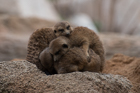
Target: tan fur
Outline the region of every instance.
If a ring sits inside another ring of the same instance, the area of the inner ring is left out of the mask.
[[[49,52],[53,55],[54,61],[58,61],[61,57],[62,56],[68,51],[70,47],[70,43],[69,39],[63,36],[60,37],[53,40],[52,41],[49,46],[50,50]]]
[[[50,48],[49,50],[49,47],[47,47],[40,53],[39,58],[39,59],[42,65],[46,70],[47,71],[51,74],[54,74],[55,72],[55,70],[53,64],[54,63],[53,58],[49,52]]]
[[[66,28],[66,26],[69,25],[70,27],[71,28],[72,28],[68,22],[59,22],[61,23],[57,23],[54,27],[55,31],[56,30],[55,34],[58,38],[58,36],[63,36],[61,35],[68,37],[70,40],[72,48],[73,47],[79,47],[83,48],[84,51],[87,57],[89,58],[89,54],[88,52],[89,48],[90,48],[95,51],[96,54],[98,54],[101,60],[101,72],[102,70],[104,65],[105,59],[104,55],[104,51],[102,43],[99,38],[94,31],[91,30],[85,27],[77,27],[72,30],[74,31],[68,30]],[[70,31],[71,33],[70,35],[66,35],[65,32],[66,31]],[[57,29],[60,27],[62,27],[60,28],[65,30],[62,32]]]
[[[90,62],[88,62],[88,63],[84,68],[83,70],[85,71],[98,72],[102,72],[101,67],[102,63],[101,65],[101,60],[99,56],[100,55],[98,55],[91,49],[89,49],[89,54],[91,58]]]
[[[47,47],[48,47],[50,42],[55,38],[57,37],[55,36],[52,28],[41,28],[43,29],[38,29],[34,32],[33,33],[30,37],[29,40],[27,50],[27,55],[26,60],[34,64],[36,64],[36,65],[40,70],[45,71],[46,69],[44,68],[39,60],[39,55],[41,51],[42,51]]]
[[[60,36],[69,36],[73,30],[73,29],[68,22],[60,22],[56,23],[53,29],[55,34],[57,37]],[[68,28],[67,29],[67,27],[68,27]]]
[[[56,56],[55,53],[60,50],[62,50],[59,52],[61,53],[57,54],[61,56],[61,57],[58,61],[54,62],[54,66],[56,71],[60,74],[73,72],[76,71],[87,71],[96,72],[100,72],[101,62],[99,57],[94,51],[90,49],[89,53],[91,57],[91,61],[89,62],[87,61],[86,56],[84,52],[81,48],[76,47],[70,48],[66,48],[66,49],[62,47],[64,43],[65,45],[66,43],[69,47],[70,46],[69,43],[69,42],[68,38],[67,38],[63,36],[59,37],[55,39],[51,42],[49,47],[50,47],[51,50],[52,48],[51,52],[53,56]],[[60,52],[62,51],[63,51],[65,52]]]

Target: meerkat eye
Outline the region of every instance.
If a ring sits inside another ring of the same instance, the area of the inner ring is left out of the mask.
[[[62,47],[64,48],[68,48],[68,45],[67,44],[63,44]]]
[[[64,29],[59,29],[59,31],[64,32]]]
[[[67,26],[68,31],[70,27],[71,26]]]
[[[60,52],[60,50],[56,52],[55,55],[58,55]]]
[[[54,33],[56,33],[56,30],[54,30]]]

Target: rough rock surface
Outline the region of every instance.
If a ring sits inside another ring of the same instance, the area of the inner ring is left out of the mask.
[[[26,61],[6,61],[4,62],[0,62],[0,92],[5,93],[9,92],[16,93],[45,93],[70,93],[129,93],[131,86],[130,82],[124,77],[119,75],[103,74],[87,72],[76,72],[65,74],[59,74],[48,76],[39,70],[37,69],[35,65]]]
[[[131,81],[133,86],[132,91],[132,93],[139,93],[140,91],[140,58],[126,56],[122,54],[115,54],[110,60],[106,61],[106,66],[105,64],[104,71],[102,72],[107,73],[109,73],[118,75],[122,75],[126,77]]]

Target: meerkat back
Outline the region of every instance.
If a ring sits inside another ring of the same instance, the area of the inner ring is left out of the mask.
[[[88,63],[86,59],[86,55],[84,53],[81,48],[75,47],[74,48],[70,48],[60,59],[59,61],[54,63],[54,66],[58,74],[62,74],[67,73],[78,71],[83,71],[84,68]]]
[[[56,37],[52,29],[53,28],[41,28],[43,29],[38,29],[34,32],[33,33],[30,37],[29,40],[27,48],[27,53],[26,60],[36,65],[40,70],[44,71],[45,69],[42,65],[39,60],[39,55],[41,51],[42,51],[47,47],[48,47],[50,42],[55,38],[56,38]]]
[[[58,74],[70,73],[71,72],[80,71],[84,72],[82,71],[97,72],[101,72],[101,64],[102,66],[101,61],[99,55],[98,55],[91,49],[89,49],[89,54],[91,58],[90,62],[89,63],[86,59],[86,56],[84,52],[81,48],[75,47],[74,48],[70,48],[67,53],[63,56],[61,58],[59,61],[54,63],[55,70],[56,70]]]
[[[70,41],[72,42],[73,46],[82,46],[80,45],[84,44],[83,47],[84,48],[88,48],[88,52],[90,48],[98,55],[99,55],[99,56],[101,60],[101,65],[102,63],[101,68],[101,72],[103,69],[105,61],[104,50],[103,45],[100,39],[97,34],[93,31],[89,29],[86,27],[78,27],[74,28],[74,29],[70,36]]]
[[[98,55],[91,49],[89,49],[89,54],[91,58],[90,62],[88,62],[88,64],[84,67],[83,71],[97,72],[101,72],[101,67],[102,63],[101,65],[101,60],[99,56],[100,55]]]

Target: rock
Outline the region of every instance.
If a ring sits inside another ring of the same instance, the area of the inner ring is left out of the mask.
[[[133,86],[132,91],[132,93],[138,93],[140,90],[140,58],[126,56],[122,54],[115,54],[110,60],[106,61],[106,62],[103,73],[109,73],[118,75],[122,75],[126,77],[131,81]]]
[[[139,45],[140,47],[140,41],[139,43],[140,37],[138,36],[127,35],[123,35],[112,33],[106,33],[102,34],[99,34],[100,37],[103,43],[105,49],[106,55],[106,59],[108,59],[112,58],[113,55],[118,53],[126,55],[133,57],[140,57],[140,50]]]
[[[131,85],[129,81],[129,80],[124,77],[119,75],[105,74],[100,73],[84,72],[76,72],[64,74],[57,74],[48,76],[44,73],[37,69],[35,65],[26,61],[2,61],[4,62],[0,62],[0,92],[5,93],[9,92],[16,93],[60,93],[68,92],[73,93],[117,93],[129,93],[130,89],[131,89]]]

